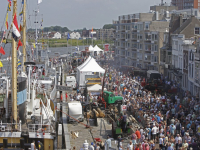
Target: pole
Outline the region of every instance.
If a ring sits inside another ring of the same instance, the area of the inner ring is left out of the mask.
[[[36,44],[36,58],[38,61],[38,48],[37,35],[37,10],[35,10],[35,22],[36,26],[35,24],[36,32],[36,42],[35,40]]]
[[[17,118],[18,114],[17,107],[17,45],[15,40],[14,39],[13,37],[12,42],[12,112],[13,118],[15,123],[17,123]],[[17,0],[13,0],[13,17],[14,19],[14,15],[17,14]],[[15,129],[17,129],[17,125],[15,125]]]
[[[72,54],[72,39],[70,39],[71,41],[71,56]]]
[[[24,0],[23,9],[23,63],[25,62],[26,62],[26,0]],[[23,65],[23,70],[25,73],[25,68],[24,64]]]

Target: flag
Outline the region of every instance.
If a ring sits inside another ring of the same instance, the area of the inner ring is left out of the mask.
[[[70,34],[68,32],[67,38],[67,42],[70,38]]]
[[[42,1],[43,0],[38,0],[38,4],[40,4]]]
[[[22,4],[24,4],[24,0],[22,0]]]
[[[21,40],[19,39],[18,44],[17,51],[21,45],[22,46],[23,46]]]
[[[23,9],[19,14],[19,16],[22,16],[23,14]]]
[[[0,49],[0,53],[4,55],[5,55],[5,52],[2,46]]]
[[[4,37],[2,42],[6,44],[8,43],[6,38]]]
[[[16,42],[17,40],[21,35],[20,34],[20,32],[18,26],[16,14],[14,15],[13,24],[13,28],[12,35],[15,40]]]
[[[22,31],[22,27],[20,23],[20,27],[19,31],[21,32]]]
[[[12,0],[8,0],[10,6],[11,6]]]
[[[4,67],[3,66],[2,62],[0,60],[0,68]]]
[[[18,58],[18,67],[21,67],[21,62]]]
[[[92,33],[93,31],[93,26],[91,31]]]
[[[5,24],[7,31],[8,29],[8,12],[7,12]]]
[[[11,11],[11,4],[9,2],[7,9],[7,11]]]

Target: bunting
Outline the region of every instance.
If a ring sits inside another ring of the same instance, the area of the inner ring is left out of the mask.
[[[0,53],[4,55],[5,55],[5,52],[2,46],[0,49]]]
[[[3,66],[2,62],[0,60],[0,68],[4,67]]]
[[[20,29],[19,29],[21,33],[22,29],[22,25],[20,23]]]
[[[9,2],[7,9],[7,11],[11,11],[11,4]]]
[[[7,12],[5,24],[7,31],[8,29],[8,12]]]
[[[22,16],[23,14],[23,9],[19,14],[19,16]]]
[[[12,0],[8,0],[10,6],[11,6]]]
[[[6,38],[4,37],[2,41],[3,43],[7,44],[8,43]]]
[[[17,51],[21,45],[22,46],[23,46],[21,40],[19,39],[18,44]]]

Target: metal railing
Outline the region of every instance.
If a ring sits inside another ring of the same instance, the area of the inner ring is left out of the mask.
[[[17,132],[21,132],[22,130],[21,125],[21,121],[18,123],[0,123],[0,132],[13,132],[13,131]],[[14,130],[15,126],[17,126],[16,130]]]
[[[52,133],[55,131],[53,130],[52,130],[50,125],[36,124],[28,124],[28,132],[41,132],[48,133]]]

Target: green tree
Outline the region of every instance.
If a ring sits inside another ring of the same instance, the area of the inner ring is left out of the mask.
[[[112,24],[105,24],[103,27],[103,29],[109,29],[113,28],[114,30],[115,26]]]

